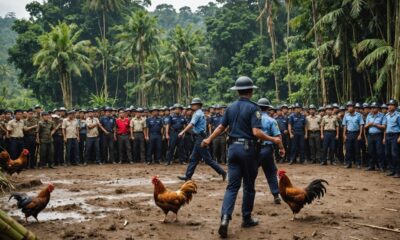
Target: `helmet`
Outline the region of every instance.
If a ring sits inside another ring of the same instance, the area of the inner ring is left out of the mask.
[[[362,108],[362,107],[360,103],[357,103],[353,106],[356,108]]]
[[[150,108],[150,112],[155,111],[159,111],[159,108],[155,106],[154,106]]]
[[[57,110],[60,111],[65,111],[66,112],[67,111],[65,107],[61,107]]]
[[[389,105],[393,105],[397,106],[398,104],[397,100],[393,99],[390,99],[388,103],[386,104]]]
[[[262,98],[257,101],[258,106],[263,107],[272,107],[270,101],[266,98]]]
[[[372,102],[374,103],[370,103],[372,104],[368,107],[373,108],[379,108],[380,107],[378,103],[376,102]]]
[[[253,80],[246,76],[240,76],[235,82],[235,86],[230,89],[233,90],[242,90],[253,89],[257,89],[258,87],[254,85],[253,84]]]
[[[325,111],[325,108],[323,107],[319,107],[318,109],[318,113],[319,112]]]
[[[315,105],[314,104],[310,104],[309,107],[309,109],[315,109],[316,110],[317,109]]]
[[[281,109],[286,108],[288,108],[288,105],[286,104],[282,104],[281,108],[280,106]]]
[[[299,103],[295,103],[293,107],[294,108],[302,108],[302,105]]]
[[[353,106],[354,106],[354,102],[353,101],[349,101],[346,103],[346,107]]]
[[[38,104],[37,103],[34,107],[34,109],[40,109],[42,107]]]
[[[199,104],[202,105],[203,104],[200,98],[193,98],[193,99],[190,104],[191,105]]]
[[[112,111],[112,108],[110,107],[105,107],[104,110],[107,111]]]
[[[339,109],[341,111],[345,111],[347,109],[343,106],[340,106]]]
[[[333,107],[333,106],[329,104],[325,106],[326,111],[327,109],[331,109],[332,111]]]
[[[139,108],[138,107],[137,112],[144,112],[144,109],[143,108]]]
[[[339,109],[339,105],[337,103],[333,103],[332,106],[332,108],[337,109]]]
[[[370,105],[367,103],[363,103],[362,106],[364,108],[370,108]]]
[[[383,109],[388,109],[388,106],[386,104],[382,104],[381,107]]]
[[[183,109],[183,105],[182,107],[181,105],[177,103],[173,105],[172,109],[177,109],[178,108]]]
[[[213,106],[215,107],[213,108],[217,109],[221,109],[223,107],[219,104],[217,104]]]

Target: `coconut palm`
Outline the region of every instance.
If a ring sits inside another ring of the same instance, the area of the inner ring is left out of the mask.
[[[81,32],[75,24],[67,25],[64,21],[55,26],[51,26],[51,31],[40,36],[39,41],[42,49],[34,55],[33,59],[34,65],[39,66],[37,76],[49,76],[50,73],[54,73],[58,74],[60,84],[63,96],[64,105],[70,109],[72,106],[72,75],[81,76],[82,68],[90,73],[91,73],[92,65],[89,55],[92,50],[90,46],[90,41],[84,40],[79,42],[79,37]]]

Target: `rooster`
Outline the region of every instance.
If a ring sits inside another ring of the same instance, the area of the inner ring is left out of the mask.
[[[27,149],[23,149],[23,150],[18,158],[14,160],[12,160],[8,152],[7,151],[3,151],[0,153],[0,157],[1,165],[9,175],[13,175],[15,173],[19,174],[24,168],[26,165],[28,160],[29,150]]]
[[[300,188],[294,187],[289,179],[286,175],[286,170],[278,170],[279,182],[279,191],[282,198],[289,206],[293,212],[293,216],[292,220],[295,220],[295,215],[300,212],[301,209],[307,204],[311,204],[316,198],[320,199],[326,192],[326,188],[323,183],[329,185],[327,181],[322,179],[318,179],[314,180],[305,188]]]
[[[152,183],[154,186],[154,198],[156,205],[162,209],[165,215],[165,219],[161,221],[165,223],[167,222],[167,216],[170,211],[176,214],[175,222],[177,222],[178,218],[177,214],[180,208],[184,205],[189,203],[192,199],[193,194],[197,193],[197,187],[196,183],[192,181],[188,181],[184,183],[178,191],[172,191],[165,187],[163,183],[159,180],[157,176],[152,177]]]
[[[17,207],[22,210],[22,211],[25,215],[25,223],[28,223],[27,219],[31,216],[35,218],[38,223],[39,221],[37,217],[40,212],[46,207],[50,200],[50,196],[51,192],[55,189],[54,185],[50,183],[47,187],[42,190],[36,197],[29,197],[27,194],[23,193],[12,193],[9,199],[9,201],[13,198],[17,200]]]

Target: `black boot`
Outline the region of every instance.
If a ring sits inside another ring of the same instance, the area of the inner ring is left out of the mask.
[[[258,224],[258,220],[256,219],[251,218],[251,216],[247,217],[245,217],[244,216],[243,221],[241,226],[244,228],[247,228],[257,226]]]
[[[221,238],[227,238],[228,234],[228,229],[230,218],[230,216],[228,215],[223,215],[221,219],[221,222],[218,232]]]

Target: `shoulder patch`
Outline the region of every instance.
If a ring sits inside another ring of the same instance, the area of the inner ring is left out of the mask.
[[[256,115],[257,119],[261,119],[261,113],[258,111],[256,111]]]

